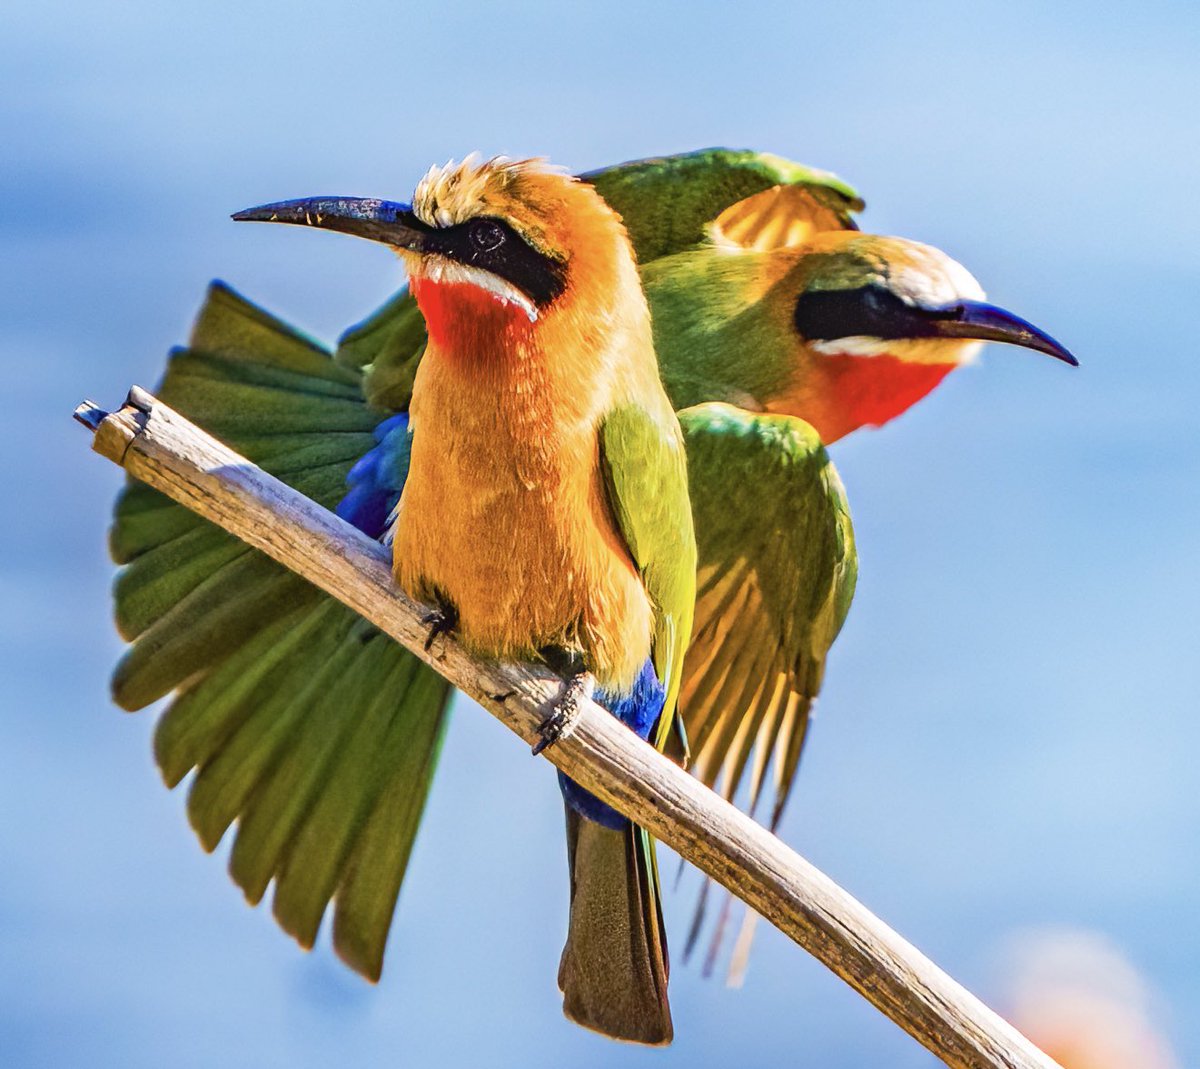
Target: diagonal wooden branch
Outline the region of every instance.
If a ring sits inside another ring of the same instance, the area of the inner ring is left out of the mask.
[[[641,825],[748,904],[823,963],[943,1061],[957,1069],[1054,1069],[1055,1063],[839,887],[774,836],[647,745],[598,706],[586,701],[573,730],[545,752],[546,757],[577,781]],[[137,477],[264,552],[346,604],[424,660],[531,744],[561,681],[537,667],[475,661],[452,639],[441,639],[426,653],[425,608],[405,597],[392,582],[389,555],[380,545],[224,446],[136,386],[122,408],[111,416],[86,401],[75,417],[95,432],[93,448]]]

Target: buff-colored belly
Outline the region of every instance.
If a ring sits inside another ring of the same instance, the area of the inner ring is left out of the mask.
[[[418,419],[410,470],[404,493],[395,542],[395,574],[405,592],[425,602],[445,601],[458,612],[458,636],[477,652],[493,657],[524,658],[549,645],[579,650],[603,687],[628,687],[650,652],[652,612],[644,587],[613,524],[600,479],[594,427],[581,426],[573,433],[560,427],[537,435],[516,435],[500,421],[473,418],[461,410],[458,422],[449,435],[422,436]]]

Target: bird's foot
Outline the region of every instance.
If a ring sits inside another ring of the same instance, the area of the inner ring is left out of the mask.
[[[421,624],[429,628],[429,632],[424,645],[425,652],[429,652],[434,642],[439,636],[452,634],[458,625],[458,614],[454,607],[447,604],[435,608],[422,617]]]
[[[590,700],[595,689],[595,679],[590,673],[581,671],[570,676],[565,682],[562,693],[556,700],[550,713],[537,729],[539,738],[532,748],[532,752],[535,757],[573,730],[581,711],[584,701]]]

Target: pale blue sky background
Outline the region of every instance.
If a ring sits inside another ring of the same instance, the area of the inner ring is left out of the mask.
[[[573,169],[718,143],[767,149],[840,172],[868,196],[864,228],[928,240],[964,261],[996,299],[1052,331],[1082,358],[1077,374],[1033,354],[995,348],[898,423],[836,447],[861,540],[861,592],[837,649],[784,837],[985,998],[1003,997],[1002,946],[1015,928],[1076,924],[1106,931],[1163,992],[1162,1018],[1188,1064],[1200,1064],[1200,987],[1197,594],[1200,223],[1200,8],[1190,2],[1107,5],[1075,3],[633,4],[149,3],[8,5],[0,18],[0,352],[9,380],[0,468],[8,510],[0,534],[0,1062],[7,1066],[688,1065],[931,1066],[931,1057],[779,934],[763,930],[745,989],[731,993],[678,962],[672,981],[678,1042],[665,1054],[612,1045],[564,1022],[554,981],[567,910],[560,809],[552,774],[478,709],[460,708],[401,903],[383,983],[374,990],[343,970],[326,946],[306,957],[259,911],[243,906],[219,859],[203,855],[151,763],[152,715],[125,716],[108,704],[106,676],[120,649],[109,619],[105,526],[119,473],[94,455],[68,414],[85,394],[114,405],[132,381],[152,385],[214,275],[327,340],[377,305],[400,281],[387,252],[335,238],[234,226],[228,212],[270,199],[328,192],[405,196],[428,164],[470,151],[546,154]],[[668,926],[680,946],[694,889],[667,897]]]

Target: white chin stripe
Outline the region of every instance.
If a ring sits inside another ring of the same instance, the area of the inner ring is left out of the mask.
[[[975,361],[984,343],[974,339],[925,338],[883,339],[866,336],[850,336],[842,338],[809,342],[809,347],[816,353],[832,356],[851,356],[863,358],[890,356],[912,364],[930,363],[939,364],[953,363],[961,366]]]
[[[841,338],[810,342],[809,346],[813,351],[826,355],[849,355],[866,357],[888,355],[895,352],[897,345],[897,339],[888,340],[866,336],[851,336]]]
[[[515,305],[523,311],[531,322],[538,320],[538,309],[527,296],[506,280],[490,272],[435,255],[429,255],[421,265],[421,276],[432,282],[454,284],[469,284],[486,292],[501,303]]]

